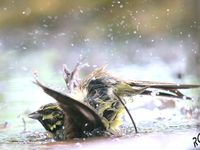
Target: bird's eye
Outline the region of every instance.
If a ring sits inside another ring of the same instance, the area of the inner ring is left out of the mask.
[[[51,109],[47,109],[44,111],[47,115],[48,114],[52,113],[52,110]]]

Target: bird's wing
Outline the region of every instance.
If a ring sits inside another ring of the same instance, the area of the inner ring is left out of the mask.
[[[81,118],[78,120],[74,120],[79,124],[84,126],[85,124],[86,123],[90,125],[93,129],[98,128],[105,129],[105,127],[101,120],[100,116],[91,108],[80,102],[66,95],[56,91],[44,85],[36,79],[34,83],[42,88],[46,94],[50,95],[52,97],[57,101],[58,101],[60,105],[63,109],[63,110],[67,112],[70,111],[70,113],[72,113],[71,115],[76,116],[77,118]],[[70,115],[70,114],[66,114],[69,115]]]
[[[167,89],[165,90],[172,89],[186,89],[195,88],[199,88],[200,86],[199,84],[181,84],[169,83],[149,81],[144,81],[134,80],[131,80],[127,81],[128,84],[132,86],[137,86],[142,87],[151,86],[149,87],[154,88]]]
[[[125,82],[128,82],[126,83],[133,87],[145,87],[149,86],[151,88],[156,89],[160,89],[164,91],[160,91],[157,95],[158,96],[172,97],[177,98],[182,98],[191,99],[190,97],[186,96],[178,90],[181,89],[199,88],[200,86],[200,85],[196,84],[197,85],[193,84],[180,84],[168,83],[160,82],[144,81],[130,80]],[[152,90],[146,90],[142,93],[140,94],[144,95],[151,95]],[[168,93],[166,92],[165,91],[168,91]]]

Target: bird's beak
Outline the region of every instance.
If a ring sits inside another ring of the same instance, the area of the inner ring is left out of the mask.
[[[28,117],[34,119],[38,119],[43,116],[37,111],[29,114],[28,113]]]

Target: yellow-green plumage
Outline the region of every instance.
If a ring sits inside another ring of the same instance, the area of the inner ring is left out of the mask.
[[[40,109],[39,112],[42,110],[42,112],[50,112],[47,110],[52,110],[51,113],[43,114],[39,120],[45,128],[47,130],[53,134],[56,138],[61,140],[80,137],[87,137],[93,134],[97,134],[105,131],[111,134],[118,134],[120,125],[122,125],[122,121],[121,118],[125,112],[125,109],[129,113],[126,108],[124,104],[125,99],[131,102],[134,96],[138,94],[150,95],[151,93],[150,88],[162,89],[163,91],[157,94],[157,96],[166,96],[178,98],[185,96],[176,89],[183,88],[190,88],[199,87],[199,85],[180,85],[172,84],[158,83],[131,81],[125,81],[118,78],[114,77],[105,71],[105,67],[97,69],[90,74],[78,84],[76,80],[74,79],[76,83],[74,86],[72,81],[70,87],[75,87],[69,91],[71,91],[70,96],[61,93],[47,87],[42,84],[36,79],[35,83],[41,87],[44,91],[46,93],[54,98],[58,103],[48,106],[50,107],[45,106]],[[34,118],[34,113],[29,116]],[[68,83],[69,79],[67,79],[65,83]],[[165,90],[170,92],[167,93],[166,94]],[[69,77],[70,73],[67,72]]]

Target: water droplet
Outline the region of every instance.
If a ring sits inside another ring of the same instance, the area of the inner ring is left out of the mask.
[[[28,48],[25,46],[23,46],[22,49],[25,50]]]
[[[183,100],[187,100],[187,96],[183,96],[183,98],[182,96]]]
[[[88,125],[88,123],[86,123],[85,122],[84,127],[87,127]]]
[[[86,42],[89,42],[90,40],[91,39],[87,38],[83,40]]]
[[[155,90],[151,92],[151,96],[156,96],[160,93],[156,90]]]
[[[123,25],[125,21],[123,19],[120,23],[120,25]]]
[[[137,48],[136,53],[139,53],[141,51],[138,49]]]
[[[23,12],[22,10],[22,14],[25,15],[30,15],[31,11],[31,9],[30,8],[26,8]]]
[[[82,144],[78,142],[75,144],[75,145],[79,147],[82,147]]]
[[[47,24],[43,24],[43,27],[47,28],[49,26]]]

